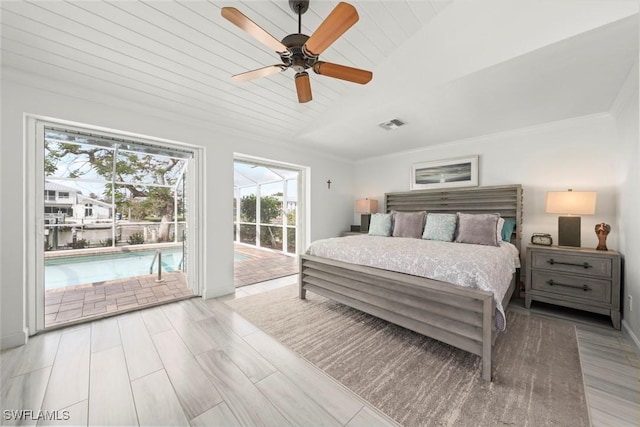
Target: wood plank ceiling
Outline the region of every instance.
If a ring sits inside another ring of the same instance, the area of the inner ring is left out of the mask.
[[[363,90],[357,85],[311,73],[313,101],[302,106],[297,101],[292,70],[243,84],[232,82],[230,75],[281,62],[278,56],[221,17],[220,7],[233,5],[277,38],[297,32],[297,20],[286,0],[217,2],[207,1],[33,1],[2,2],[2,65],[92,89],[123,99],[127,99],[206,122],[211,120],[242,132],[282,139],[291,136],[339,99],[345,92]],[[377,2],[351,2],[359,12],[361,20],[321,56],[326,61],[372,70],[447,5],[448,1],[420,2],[402,0],[391,3]],[[339,2],[314,0],[302,20],[303,33],[310,35]]]
[[[310,73],[314,101],[298,104],[292,70],[244,83],[233,82],[232,75],[281,62],[279,56],[221,17],[220,8],[233,5],[278,39],[297,31],[297,18],[285,0],[240,1],[194,0],[23,1],[0,1],[1,43],[3,80],[104,104],[135,114],[147,114],[185,126],[196,126],[231,138],[279,142],[353,160],[597,113],[608,112],[638,56],[638,2],[629,0],[607,1],[603,0],[523,1],[454,2],[450,0],[351,0],[361,19],[321,55],[321,60],[374,71],[373,81],[364,86]],[[311,0],[309,9],[302,17],[302,32],[310,36],[339,1],[335,0]],[[380,129],[376,124],[397,117],[409,124],[396,133]]]

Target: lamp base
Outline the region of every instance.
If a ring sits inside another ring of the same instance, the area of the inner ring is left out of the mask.
[[[362,214],[361,217],[361,221],[360,232],[364,233],[369,231],[370,222],[371,218],[371,214]]]
[[[578,216],[560,216],[558,219],[558,246],[581,247],[581,218]]]

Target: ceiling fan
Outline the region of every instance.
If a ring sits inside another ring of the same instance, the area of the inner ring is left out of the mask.
[[[305,70],[311,68],[317,74],[361,84],[367,84],[372,78],[373,72],[318,60],[319,56],[323,52],[353,25],[358,21],[359,17],[355,8],[348,3],[340,2],[310,37],[301,33],[301,23],[302,16],[308,9],[310,0],[289,0],[289,6],[298,16],[298,33],[290,34],[279,41],[273,36],[235,8],[231,7],[223,7],[220,12],[224,18],[248,33],[266,46],[272,49],[280,56],[282,63],[269,66],[231,76],[236,81],[243,82],[277,73],[292,68],[295,72],[295,84],[299,103],[308,102],[312,100],[311,88],[309,76]]]

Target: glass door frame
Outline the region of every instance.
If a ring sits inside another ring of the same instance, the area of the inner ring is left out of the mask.
[[[24,229],[25,249],[25,294],[27,311],[25,321],[29,336],[45,329],[44,312],[45,303],[44,276],[44,245],[45,241],[44,228],[44,144],[45,126],[64,126],[71,130],[94,133],[117,138],[128,139],[162,147],[192,151],[193,158],[186,172],[187,187],[185,196],[187,201],[186,212],[188,250],[187,265],[187,285],[195,295],[203,295],[204,264],[203,258],[204,250],[204,240],[197,231],[203,229],[204,207],[204,148],[167,140],[118,131],[46,117],[24,114],[25,154],[25,192],[24,199],[26,216]]]

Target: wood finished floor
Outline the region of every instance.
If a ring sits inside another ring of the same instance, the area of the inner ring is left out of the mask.
[[[1,409],[66,410],[71,418],[64,422],[39,422],[38,425],[190,425],[194,426],[275,425],[326,425],[370,426],[395,424],[348,390],[250,324],[220,300],[203,301],[196,298],[49,332],[31,338],[28,345],[0,353],[1,390],[0,395]],[[570,322],[576,325],[581,360],[592,426],[640,426],[640,353],[628,336],[611,328],[606,317],[583,316],[580,312],[559,310],[552,306],[534,304],[531,311],[524,310],[522,300],[513,300],[509,308]],[[244,297],[295,283],[295,275],[238,289],[235,298]],[[26,420],[20,424],[35,425],[36,421]],[[1,419],[2,424],[18,424],[7,420]]]
[[[0,353],[2,425],[51,425],[240,426],[328,425],[333,426],[384,426],[397,425],[350,391],[246,321],[221,301],[194,298],[39,334],[31,338],[27,345]],[[37,422],[38,410],[58,411],[57,418],[69,418],[60,422]],[[6,410],[33,410],[19,421],[7,420]]]

